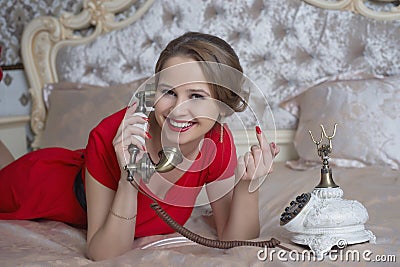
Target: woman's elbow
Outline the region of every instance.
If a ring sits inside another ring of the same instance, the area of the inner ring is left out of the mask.
[[[92,251],[89,245],[87,245],[86,250],[86,257],[90,260],[94,261],[98,261],[103,260],[99,257],[98,256],[98,255]]]
[[[256,229],[255,229],[248,234],[248,238],[246,239],[254,239],[259,238],[260,234],[260,228]]]
[[[100,261],[108,259],[112,257],[109,253],[104,253],[97,250],[92,247],[93,246],[88,245],[86,249],[86,254],[87,258],[93,261]]]
[[[93,261],[99,261],[106,260],[110,258],[112,258],[112,257],[105,254],[89,252],[89,251],[88,249],[86,254],[87,258]]]

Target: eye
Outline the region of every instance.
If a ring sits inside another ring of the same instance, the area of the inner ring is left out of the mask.
[[[197,93],[193,94],[189,97],[192,99],[203,99],[206,97],[200,94],[195,94]]]
[[[172,96],[176,96],[175,92],[173,90],[169,89],[162,89],[161,91],[163,95]]]

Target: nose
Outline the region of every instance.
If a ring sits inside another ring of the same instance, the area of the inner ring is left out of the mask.
[[[177,97],[174,103],[171,107],[170,114],[171,114],[175,117],[182,117],[188,114],[190,109],[190,100],[184,97]]]

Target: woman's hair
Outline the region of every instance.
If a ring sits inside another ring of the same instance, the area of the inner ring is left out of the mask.
[[[155,73],[162,71],[167,60],[172,57],[179,56],[189,57],[194,60],[206,62],[201,64],[204,74],[209,81],[213,81],[210,84],[212,93],[216,99],[226,104],[229,108],[224,115],[231,115],[232,111],[239,112],[245,110],[247,106],[248,93],[244,92],[242,87],[243,83],[243,71],[238,57],[232,47],[226,42],[220,38],[212,35],[195,32],[188,32],[183,35],[171,41],[161,53],[155,68]],[[208,62],[217,63],[219,64],[208,64]]]

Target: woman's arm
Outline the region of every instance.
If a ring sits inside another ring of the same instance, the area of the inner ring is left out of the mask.
[[[251,193],[248,192],[248,188],[249,182],[243,180],[238,183],[233,190],[221,198],[211,203],[219,240],[244,240],[253,239],[259,236],[260,225],[259,224],[258,194],[258,190]]]
[[[228,192],[231,187],[230,192],[223,197],[211,202],[211,204],[217,229],[218,237],[223,240],[253,239],[259,236],[260,227],[259,220],[258,189],[252,192],[248,191],[251,180],[265,177],[272,169],[272,163],[273,159],[279,152],[279,148],[273,143],[269,144],[259,129],[257,130],[257,138],[259,142],[259,146],[252,146],[251,151],[247,152],[244,156],[239,157],[238,161],[238,165],[235,172],[235,177],[230,181],[238,181],[232,191],[232,187],[220,185],[218,189],[207,188],[207,192],[211,200],[215,199],[218,192],[220,195],[223,188]]]
[[[86,188],[87,210],[88,221],[87,244],[88,257],[95,260],[102,260],[120,255],[131,249],[135,234],[135,229],[137,210],[137,197],[138,191],[127,180],[127,172],[122,168],[127,164],[126,159],[130,158],[128,150],[129,145],[133,144],[141,149],[143,145],[136,136],[146,137],[145,131],[137,125],[146,123],[147,119],[135,114],[136,103],[127,109],[124,120],[120,125],[113,140],[113,145],[120,168],[120,178],[116,192],[99,183],[86,169]],[[136,159],[139,160],[143,154],[142,150]]]
[[[116,192],[104,186],[97,181],[86,170],[86,187],[87,209],[88,222],[87,243],[87,249],[88,257],[94,260],[100,260],[114,257],[122,254],[131,249],[134,238],[137,209],[137,190],[126,180],[126,176],[121,178]],[[121,218],[112,214],[113,212],[118,215],[127,218]]]

